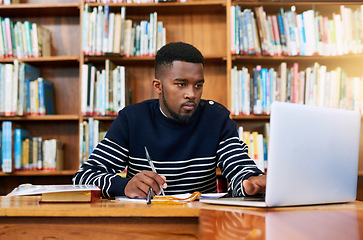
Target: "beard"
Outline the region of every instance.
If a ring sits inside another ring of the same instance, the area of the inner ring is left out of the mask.
[[[194,118],[194,113],[190,115],[181,115],[179,110],[179,113],[172,110],[168,105],[164,95],[164,91],[162,89],[162,98],[164,105],[170,114],[173,119],[179,124],[186,125],[184,124],[188,124],[192,122]]]

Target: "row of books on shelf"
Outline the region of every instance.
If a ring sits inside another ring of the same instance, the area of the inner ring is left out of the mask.
[[[108,5],[95,7],[89,7],[86,3],[82,21],[82,50],[85,55],[94,55],[117,54],[125,55],[126,57],[135,56],[154,56],[159,48],[166,44],[166,31],[162,22],[158,20],[156,12],[150,14],[150,20],[141,20],[139,24],[130,19],[126,19],[126,7],[121,7],[121,12],[110,12],[110,9]]]
[[[263,133],[260,133],[256,131],[246,131],[242,126],[238,127],[238,132],[240,140],[241,140],[247,145],[248,149],[248,154],[250,158],[254,160],[256,165],[261,171],[266,172],[267,170],[268,149],[269,135],[269,123],[265,123],[264,127],[263,128]]]
[[[105,59],[105,67],[102,69],[97,69],[93,64],[82,64],[82,80],[81,87],[82,91],[81,100],[81,111],[83,115],[117,115],[119,110],[125,107],[130,101],[126,101],[130,95],[126,89],[125,66],[118,66],[108,59]]]
[[[331,18],[322,15],[313,9],[297,13],[294,5],[287,11],[280,7],[280,12],[273,15],[267,15],[262,5],[253,9],[241,9],[240,5],[231,6],[231,50],[232,54],[250,55],[248,54],[279,56],[283,55],[294,56],[299,55],[303,56],[320,55],[328,56],[350,54],[362,53],[363,45],[363,23],[361,20],[363,17],[363,5],[358,5],[355,9],[346,7],[343,5],[340,6],[340,13],[333,13]]]
[[[13,21],[6,17],[0,17],[0,58],[11,57],[21,58],[40,57],[51,56],[51,32],[47,29],[34,23],[30,23],[29,21],[20,22],[22,21]]]
[[[54,114],[54,88],[52,83],[48,80],[40,77],[39,69],[29,64],[20,62],[15,59],[13,64],[0,64],[0,115],[7,116],[39,115]]]
[[[10,173],[14,171],[44,170],[63,170],[63,147],[61,141],[54,139],[44,139],[38,136],[32,136],[29,130],[18,128],[13,129],[13,125],[11,121],[3,121],[0,131],[0,146],[1,166],[1,170],[6,173]]]
[[[273,101],[289,102],[316,106],[338,108],[359,111],[363,114],[363,76],[359,77],[348,77],[345,71],[339,67],[333,70],[328,71],[326,66],[316,63],[312,66],[305,69],[299,69],[299,63],[294,63],[291,67],[287,67],[287,62],[282,62],[278,69],[270,68],[265,68],[260,65],[256,66],[251,73],[246,67],[242,67],[239,71],[236,66],[231,70],[231,115],[270,114],[270,106]]]
[[[87,162],[88,158],[98,143],[103,139],[107,132],[102,130],[100,127],[100,123],[99,120],[96,120],[92,118],[89,118],[88,121],[84,121],[80,123],[79,136],[79,147],[80,145],[79,153],[79,157],[80,165],[82,165],[86,160]]]

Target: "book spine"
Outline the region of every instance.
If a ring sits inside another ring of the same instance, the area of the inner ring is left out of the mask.
[[[10,121],[4,121],[2,124],[2,152],[1,150],[2,156],[2,171],[5,173],[11,173],[13,168],[13,163],[12,152],[13,148],[12,143],[13,145],[12,138],[12,122]]]
[[[11,35],[10,25],[11,23],[9,18],[5,18],[5,32],[6,36],[7,50],[7,57],[13,57],[13,52],[12,48],[13,50]]]
[[[14,170],[17,171],[21,170],[22,166],[21,162],[22,150],[22,129],[15,129],[14,132]]]
[[[89,153],[88,157],[90,156],[93,151],[94,147],[94,120],[93,118],[89,118],[89,126],[88,130],[89,130],[88,134],[89,138],[88,145],[88,153]]]
[[[33,57],[33,53],[31,39],[31,24],[27,21],[24,22],[25,32],[26,41],[27,51],[26,56],[29,57]]]
[[[110,34],[109,30],[110,22],[110,14],[109,7],[110,6],[106,5],[104,7],[103,25],[103,39],[102,46],[103,44],[102,50],[102,54],[105,54],[107,51],[108,53],[109,36]]]
[[[37,170],[42,170],[43,168],[43,162],[42,145],[42,137],[38,137],[36,138],[37,140],[37,167],[36,165]]]
[[[40,78],[37,79],[38,83],[38,91],[39,107],[39,115],[44,115],[46,114],[45,109],[45,105],[44,98],[45,100],[44,93],[44,79],[40,77]]]
[[[12,114],[12,104],[13,84],[13,74],[14,66],[11,64],[5,64],[5,74],[4,72],[5,82],[4,89],[6,89],[6,91],[4,91],[4,100],[6,99],[4,106],[4,112],[5,116],[11,116]]]
[[[231,25],[230,38],[231,50],[231,54],[236,54],[236,38],[235,40],[236,30],[235,28],[236,24],[236,8],[235,6],[231,6],[230,9],[230,19]]]
[[[11,116],[15,116],[17,112],[18,99],[19,93],[19,62],[16,58],[13,62],[13,66],[12,81],[12,94],[11,105]]]
[[[45,114],[50,115],[51,115],[55,114],[54,97],[54,90],[53,85],[49,80],[43,79],[43,83],[44,89],[43,88],[44,96],[44,100]]]

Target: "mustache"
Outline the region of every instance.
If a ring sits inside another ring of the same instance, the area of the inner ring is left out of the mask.
[[[194,105],[195,107],[196,104],[194,100],[190,100],[186,102],[181,105],[181,106],[190,105]]]

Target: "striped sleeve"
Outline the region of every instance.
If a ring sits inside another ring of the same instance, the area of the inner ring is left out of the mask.
[[[73,177],[73,184],[85,184],[99,186],[102,191],[102,195],[107,198],[117,195],[124,195],[123,190],[129,180],[122,178],[115,173],[120,173],[126,168],[126,164],[128,157],[128,150],[115,142],[105,137],[96,147],[93,151],[89,158],[80,168]]]
[[[229,192],[231,192],[232,196],[244,196],[246,195],[242,186],[242,181],[248,178],[253,175],[258,175],[263,174],[257,167],[252,159],[248,155],[248,148],[246,144],[240,140],[236,133],[236,136],[232,136],[220,142],[218,148],[217,154],[218,158],[217,166],[221,169],[223,176],[228,180],[229,184]]]

